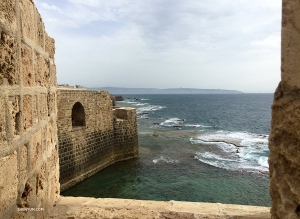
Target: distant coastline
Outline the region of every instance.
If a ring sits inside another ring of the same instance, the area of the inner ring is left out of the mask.
[[[89,88],[87,89],[96,90],[103,90],[107,91],[112,94],[122,94],[120,95],[129,94],[242,94],[243,92],[235,90],[212,89],[206,89],[186,88],[170,88],[166,89],[148,88],[133,88],[113,87],[96,87],[94,88]]]

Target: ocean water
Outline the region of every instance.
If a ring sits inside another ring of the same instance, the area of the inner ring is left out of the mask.
[[[129,106],[137,108],[139,136],[139,149],[140,153],[138,158],[117,163],[105,169],[62,193],[62,195],[77,196],[123,198],[166,201],[170,200],[225,203],[267,206],[271,205],[269,190],[268,163],[268,138],[270,129],[272,94],[206,94],[204,95],[126,95],[124,101],[117,102],[117,106]]]

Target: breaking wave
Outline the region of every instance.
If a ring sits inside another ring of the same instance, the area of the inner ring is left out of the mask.
[[[268,156],[269,152],[268,145],[268,135],[262,135],[250,133],[240,132],[232,132],[216,131],[198,135],[196,138],[191,138],[190,140],[192,144],[199,145],[205,145],[208,147],[200,148],[200,151],[196,152],[194,158],[202,162],[216,167],[225,169],[230,170],[236,170],[254,172],[261,172],[265,173],[268,172]]]
[[[193,120],[189,117],[185,118],[173,116],[169,117],[164,117],[172,114],[172,113],[160,111],[157,115],[160,115],[150,128],[158,128],[190,130],[196,130],[201,133],[195,137],[190,138],[190,142],[196,146],[201,145],[201,147],[194,147],[197,149],[191,153],[193,153],[195,159],[209,165],[224,169],[238,171],[259,172],[268,173],[268,156],[269,152],[268,147],[268,135],[249,133],[251,132],[233,132],[223,131],[224,127],[222,127],[215,121],[219,121],[220,117],[212,117],[210,121],[206,124],[202,124],[195,122],[198,120]],[[154,113],[167,107],[160,105],[151,104],[151,99],[145,98],[133,98],[129,99],[125,99],[124,103],[129,104],[137,109],[137,115],[139,119],[148,119],[152,118]],[[179,160],[173,160],[167,157],[161,156],[153,160],[153,164],[164,163],[175,163]],[[179,111],[174,115],[181,115]]]
[[[158,157],[160,158],[154,159],[151,161],[155,164],[166,163],[179,163],[179,160],[172,159],[164,156],[163,156]]]
[[[164,121],[160,123],[160,126],[164,127],[168,127],[185,128],[202,128],[200,129],[212,128],[212,126],[210,126],[199,124],[191,124],[187,123],[185,119],[183,118],[169,118]]]

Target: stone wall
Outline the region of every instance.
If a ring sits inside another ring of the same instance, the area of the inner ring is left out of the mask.
[[[281,81],[274,95],[274,102],[272,108],[272,118],[271,131],[269,139],[270,156],[269,157],[270,174],[271,182],[270,189],[272,201],[272,207],[271,211],[273,219],[300,218],[300,158],[300,68],[300,0],[283,0],[282,17],[282,45],[281,58],[282,62],[281,71]]]
[[[49,214],[50,209],[59,196],[58,153],[57,129],[56,124],[56,70],[54,62],[54,40],[47,35],[39,13],[31,0],[0,0],[0,7],[0,174],[0,218],[47,218]],[[33,208],[29,211],[20,211],[28,208]]]
[[[136,113],[134,108],[119,108],[113,109],[111,97],[109,93],[105,91],[97,91],[79,90],[75,89],[71,90],[57,89],[58,101],[58,129],[59,151],[60,175],[61,191],[66,189],[111,164],[118,161],[134,157],[138,154],[138,143],[137,132]]]
[[[138,153],[138,136],[136,116],[136,110],[133,108],[125,107],[117,108],[117,106],[114,110],[114,118],[115,116],[114,123],[114,152],[115,160],[119,161],[120,160],[128,159],[128,158],[136,156]]]

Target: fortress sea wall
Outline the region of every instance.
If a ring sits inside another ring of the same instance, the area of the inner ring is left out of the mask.
[[[60,193],[59,182],[59,174],[57,128],[56,83],[56,69],[54,61],[54,41],[45,31],[42,18],[31,0],[18,1],[14,0],[0,0],[0,7],[0,175],[0,218],[48,218],[51,209],[58,198]],[[32,208],[32,211],[17,211],[22,208]]]
[[[136,116],[136,110],[133,108],[113,108],[111,98],[109,93],[105,91],[95,91],[71,89],[57,89],[58,103],[58,112],[57,119],[59,147],[60,181],[62,191],[79,182],[111,164],[121,160],[132,158],[138,155],[138,140]]]

